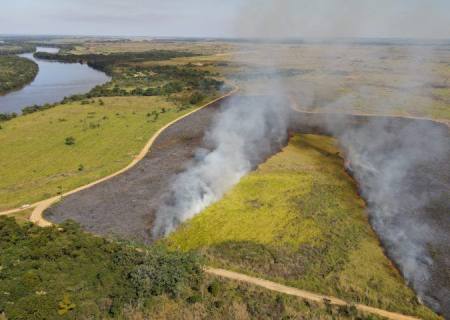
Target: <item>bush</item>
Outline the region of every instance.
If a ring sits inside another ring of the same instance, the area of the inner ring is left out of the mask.
[[[0,113],[0,122],[3,121],[7,121],[12,119],[18,116],[17,115],[16,113],[15,113]]]
[[[197,92],[196,92],[192,94],[189,101],[190,104],[194,105],[202,101],[205,97],[201,93]]]
[[[137,266],[130,274],[130,278],[138,296],[143,297],[155,296],[163,294],[167,294],[172,297],[176,297],[184,290],[187,283],[194,286],[200,282],[202,277],[202,271],[198,257],[188,254],[173,252],[169,252],[162,247],[155,247],[152,251],[147,253],[142,264]]]
[[[188,297],[187,301],[189,304],[193,304],[198,303],[202,301],[202,297],[199,295],[194,295],[189,297]]]
[[[207,287],[208,291],[211,295],[216,296],[219,294],[220,290],[220,282],[216,280],[215,280]]]
[[[70,136],[71,137],[66,137],[65,140],[65,144],[68,145],[74,145],[76,141],[74,137]]]

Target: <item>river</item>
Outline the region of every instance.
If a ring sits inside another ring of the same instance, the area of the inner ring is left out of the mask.
[[[79,94],[87,93],[94,87],[110,80],[110,78],[104,73],[96,70],[84,64],[72,63],[64,63],[42,60],[34,58],[33,53],[27,53],[18,55],[34,61],[39,65],[39,71],[36,77],[32,82],[21,89],[10,93],[0,97],[0,113],[11,113],[13,112],[20,113],[24,107],[34,105],[42,105],[48,103],[53,103],[61,101],[64,97]],[[55,48],[38,47],[36,51],[43,52],[57,53],[59,49]]]

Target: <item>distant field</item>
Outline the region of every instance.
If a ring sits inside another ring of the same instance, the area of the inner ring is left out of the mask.
[[[0,95],[5,94],[11,91],[19,89],[33,80],[36,76],[38,72],[38,65],[34,62],[28,59],[16,56],[0,56]]]
[[[164,50],[189,51],[202,54],[212,54],[226,52],[235,46],[227,43],[217,42],[204,42],[200,41],[196,42],[186,41],[168,41],[153,40],[149,41],[127,41],[105,42],[100,41],[88,42],[76,45],[75,48],[69,52],[77,54],[96,53],[94,54],[103,53],[130,52],[140,52],[154,50]]]
[[[312,291],[338,296],[349,300],[408,314],[414,314],[427,319],[437,318],[430,310],[419,304],[413,291],[405,285],[401,276],[384,254],[375,234],[371,229],[366,216],[364,202],[358,195],[354,181],[344,172],[343,161],[331,138],[312,135],[300,135],[293,138],[287,147],[246,177],[221,200],[185,224],[168,238],[167,243],[173,248],[184,250],[199,250],[208,258],[211,264],[260,276]]]
[[[423,46],[349,44],[316,43],[294,44],[237,43],[214,41],[175,41],[153,40],[151,41],[121,41],[109,42],[101,41],[79,42],[69,52],[77,54],[96,53],[139,52],[154,50],[172,50],[193,52],[202,56],[174,59],[165,61],[160,64],[171,65],[183,65],[191,63],[201,70],[220,73],[224,77],[237,83],[246,94],[265,94],[272,88],[276,92],[291,95],[305,109],[320,111],[372,113],[377,114],[404,115],[450,120],[450,50],[448,46],[433,47]],[[152,61],[145,61],[137,65],[144,67],[159,64]]]
[[[190,109],[180,109],[162,97],[113,97],[76,102],[20,117],[1,123],[0,138],[0,199],[0,210],[11,208],[44,199],[75,188],[105,176],[126,166],[141,149],[152,135],[165,124],[190,111]]]
[[[265,92],[269,88],[283,88],[283,94],[289,93],[305,109],[335,112],[355,112],[397,115],[407,115],[445,119],[450,120],[450,47],[431,48],[418,46],[414,47],[390,45],[386,46],[313,44],[294,46],[274,46],[236,55],[235,60],[244,65],[248,64],[250,70],[239,81],[244,89],[251,94]],[[268,75],[260,70],[270,71],[274,66],[280,70],[291,71],[291,76]],[[272,55],[278,57],[277,61],[271,60]],[[272,50],[278,52],[270,54]]]

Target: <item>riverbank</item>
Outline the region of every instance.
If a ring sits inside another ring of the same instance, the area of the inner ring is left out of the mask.
[[[11,92],[19,90],[33,81],[36,77],[39,71],[39,67],[36,62],[22,57],[16,56],[0,56],[0,97],[5,95]],[[0,109],[1,111],[1,104]]]
[[[23,108],[36,105],[43,105],[56,103],[61,101],[66,97],[78,94],[83,94],[88,92],[96,86],[110,81],[110,77],[102,72],[89,67],[90,66],[74,63],[71,64],[58,62],[51,62],[34,58],[34,53],[26,53],[19,55],[16,59],[21,59],[29,61],[37,66],[38,71],[32,82],[24,86],[19,90],[0,96],[0,113],[6,114],[11,113],[20,114]],[[55,53],[60,50],[57,48],[37,47],[37,52],[46,52]]]

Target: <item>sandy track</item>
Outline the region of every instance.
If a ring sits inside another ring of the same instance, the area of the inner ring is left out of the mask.
[[[337,306],[346,306],[350,304],[345,301],[334,297],[321,295],[291,287],[286,286],[275,282],[253,277],[243,274],[221,269],[209,268],[205,268],[205,272],[217,276],[223,277],[229,279],[243,282],[258,286],[273,291],[299,297],[303,299],[320,303],[328,303]],[[356,304],[355,307],[361,312],[373,314],[394,320],[417,320],[418,318],[388,311],[360,304]]]

